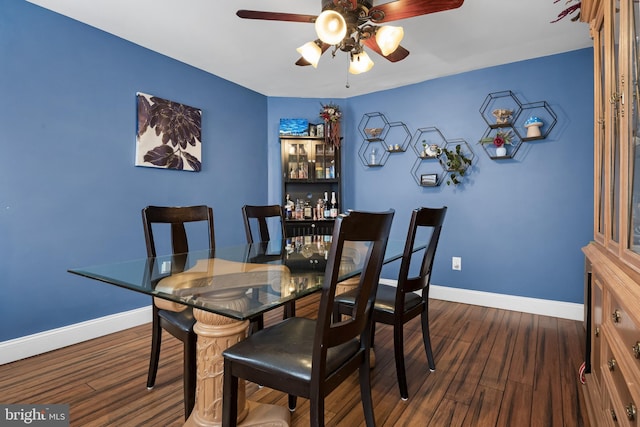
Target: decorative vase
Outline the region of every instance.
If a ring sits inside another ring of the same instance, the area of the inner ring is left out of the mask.
[[[499,157],[503,157],[507,155],[507,151],[506,147],[502,146],[496,148],[496,156]]]

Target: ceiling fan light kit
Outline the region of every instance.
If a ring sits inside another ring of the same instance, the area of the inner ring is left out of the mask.
[[[246,10],[238,10],[236,14],[240,18],[291,22],[314,23],[319,39],[305,44],[296,50],[303,56],[295,64],[301,66],[311,65],[316,69],[321,55],[333,45],[332,56],[339,50],[349,54],[349,73],[358,74],[371,70],[373,62],[364,50],[364,46],[392,62],[397,62],[409,56],[409,51],[399,45],[405,33],[402,27],[378,24],[429,14],[460,7],[464,0],[441,0],[435,1],[413,0],[397,0],[374,6],[372,0],[321,0],[322,11],[319,16]]]

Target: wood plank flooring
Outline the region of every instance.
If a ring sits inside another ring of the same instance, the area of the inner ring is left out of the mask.
[[[578,380],[578,369],[583,360],[584,334],[581,322],[436,300],[430,300],[431,335],[437,370],[429,373],[417,318],[405,326],[405,352],[410,399],[404,402],[400,400],[396,382],[391,327],[378,324],[376,335],[376,365],[371,372],[376,421],[378,426],[468,426],[479,427],[502,426],[588,426],[581,385]],[[182,398],[182,343],[165,333],[156,387],[151,391],[145,390],[150,344],[150,325],[144,325],[34,357],[0,366],[0,404],[45,404],[66,403],[70,405],[71,426],[180,426],[184,422]],[[355,374],[326,399],[326,425],[351,427],[364,425],[357,375]],[[264,388],[253,394],[252,400],[286,406],[287,398],[283,393]],[[309,426],[309,403],[304,399],[298,399],[298,408],[292,415],[292,427]],[[313,317],[319,297],[314,295],[297,302],[297,315]],[[275,310],[265,318],[266,325],[281,318],[281,310]]]

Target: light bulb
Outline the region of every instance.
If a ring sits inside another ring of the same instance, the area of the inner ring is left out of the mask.
[[[394,52],[398,47],[403,37],[404,32],[402,27],[388,26],[382,26],[377,29],[376,34],[376,41],[383,55],[386,56]]]
[[[316,18],[315,27],[317,34],[321,41],[328,44],[333,45],[339,44],[345,37],[347,32],[347,26],[344,17],[339,13],[333,10],[325,10]]]
[[[363,51],[359,53],[352,55],[352,60],[351,58],[349,69],[349,73],[354,74],[358,74],[363,73],[368,71],[372,68],[374,64],[366,52]]]
[[[296,49],[298,53],[300,53],[303,58],[308,62],[315,68],[317,68],[318,63],[323,51],[321,49],[315,42],[311,41],[301,46]]]

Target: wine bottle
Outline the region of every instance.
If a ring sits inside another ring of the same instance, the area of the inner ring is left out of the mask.
[[[324,192],[324,218],[328,218],[331,216],[330,211],[330,207],[328,195],[328,192]]]
[[[338,215],[339,210],[338,203],[336,197],[335,192],[332,192],[331,203],[330,216],[335,219]]]

